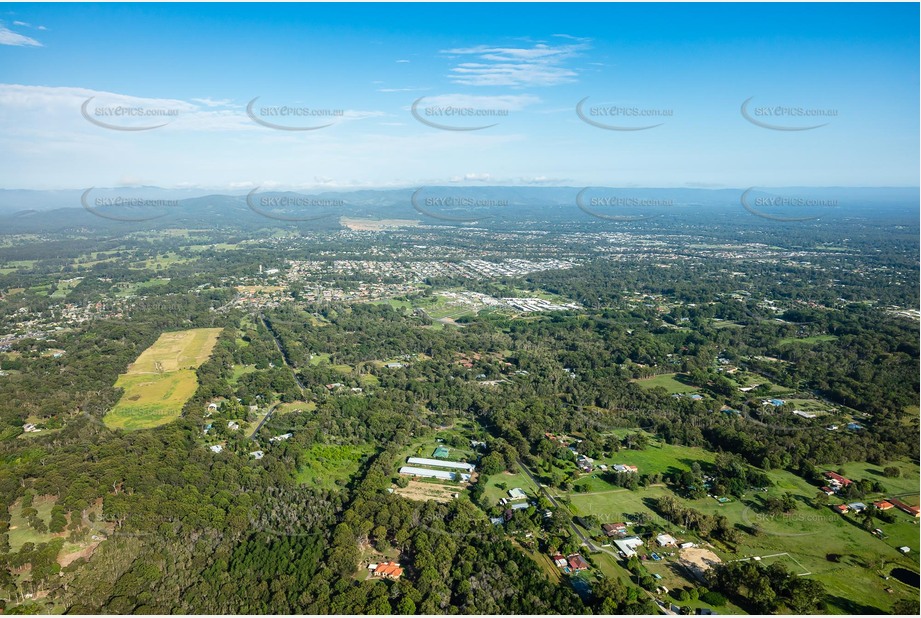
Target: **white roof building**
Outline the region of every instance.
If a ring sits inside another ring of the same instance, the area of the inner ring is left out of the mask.
[[[402,466],[398,473],[427,478],[435,478],[445,480],[455,480],[455,473],[453,472],[442,470],[435,470],[410,466]]]
[[[466,470],[468,473],[474,471],[475,465],[466,463],[443,460],[439,460],[415,457],[409,457],[406,463],[454,469]]]
[[[643,545],[642,541],[639,537],[633,536],[627,538],[614,541],[614,545],[628,558],[636,555],[636,548]]]
[[[663,547],[668,546],[673,546],[677,545],[677,540],[672,536],[668,534],[659,534],[656,538],[658,544]]]
[[[523,499],[527,498],[527,494],[520,488],[514,488],[507,491],[511,499],[516,500]]]

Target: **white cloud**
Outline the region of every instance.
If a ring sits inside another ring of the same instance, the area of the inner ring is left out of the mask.
[[[54,124],[63,132],[72,131],[81,132],[92,125],[81,117],[81,108],[88,99],[93,99],[87,107],[87,114],[103,123],[121,127],[165,125],[156,131],[200,131],[213,132],[236,131],[266,131],[265,127],[261,127],[249,118],[240,104],[235,104],[228,100],[194,99],[188,101],[164,98],[148,98],[82,88],[33,86],[0,83],[0,110],[14,112],[7,115],[12,119],[14,114],[17,121],[9,123],[15,127],[43,131]],[[331,119],[334,123],[387,116],[383,111],[349,109]],[[103,116],[96,113],[99,108],[139,108],[157,114],[145,117]]]
[[[410,63],[410,60],[404,59],[400,59],[395,61],[397,62],[395,63]]]
[[[32,46],[41,47],[42,45],[39,41],[12,31],[0,23],[0,45],[19,46]]]
[[[234,107],[233,103],[230,99],[215,100],[208,98],[193,98],[192,101],[199,103],[208,107],[214,107],[227,106]]]
[[[548,86],[575,81],[578,74],[574,69],[564,66],[565,62],[577,56],[589,46],[587,40],[567,36],[575,42],[560,45],[536,44],[530,47],[503,47],[483,45],[471,47],[442,50],[442,53],[457,57],[468,57],[475,61],[461,62],[450,70],[450,79],[459,84],[474,86]]]
[[[26,22],[18,21],[14,21],[12,25],[17,26],[30,27],[30,24]]]
[[[423,91],[429,88],[417,87],[408,87],[406,88],[380,88],[376,91],[384,93],[403,92]]]

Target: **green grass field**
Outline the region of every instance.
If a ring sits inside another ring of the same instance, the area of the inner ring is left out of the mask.
[[[255,365],[234,365],[232,375],[228,381],[230,384],[235,386],[243,375],[254,372],[257,370]]]
[[[691,385],[685,384],[675,379],[678,374],[673,373],[659,375],[651,378],[634,380],[635,383],[645,389],[652,389],[658,387],[664,388],[669,394],[694,392],[699,390],[699,388]]]
[[[715,458],[714,454],[701,448],[672,445],[668,445],[658,440],[652,439],[645,450],[622,450],[605,458],[596,460],[595,464],[622,464],[638,466],[638,474],[651,474],[658,473],[665,474],[677,470],[681,471],[690,470],[693,463],[697,462],[706,470],[706,464],[712,463]],[[576,486],[585,485],[588,492],[605,491],[619,489],[619,487],[608,483],[601,478],[604,473],[596,470],[592,475],[582,475],[580,479],[575,482]]]
[[[317,406],[315,402],[295,401],[296,402],[284,403],[279,404],[276,410],[276,414],[281,415],[296,411],[310,412],[315,410]]]
[[[223,329],[217,328],[204,328],[181,331],[167,332],[162,334],[154,344],[141,353],[137,360],[129,366],[127,374],[152,373],[158,373],[190,368],[197,368],[210,356],[218,337]]]
[[[170,422],[180,416],[183,405],[195,392],[198,386],[196,374],[191,370],[181,370],[160,374],[120,375],[115,385],[125,391],[118,403],[103,418],[108,427],[129,430],[150,428]]]
[[[819,335],[815,336],[800,338],[791,337],[782,339],[778,341],[778,345],[797,344],[810,345],[821,342],[835,341],[838,336],[830,335]]]
[[[359,382],[365,387],[369,387],[378,386],[380,382],[377,376],[369,374],[363,374],[359,376]]]
[[[117,405],[104,416],[104,423],[111,428],[131,430],[155,427],[169,422],[179,417],[184,404],[195,392],[198,386],[195,370],[209,357],[222,329],[212,328],[163,333],[154,344],[145,350],[129,367],[127,372],[119,376],[115,386],[125,390]]]
[[[75,278],[73,279],[63,280],[57,281],[55,285],[56,289],[54,293],[51,294],[51,298],[61,299],[66,297],[74,287],[78,285],[83,278]]]
[[[497,504],[501,498],[509,498],[508,490],[515,488],[520,488],[528,495],[529,499],[535,499],[538,495],[538,489],[530,479],[524,472],[520,472],[513,474],[502,472],[489,477],[486,485],[485,494],[487,496],[489,504]]]
[[[881,576],[897,565],[918,571],[917,557],[919,549],[918,521],[904,513],[895,511],[895,522],[889,525],[878,520],[873,526],[882,529],[887,538],[881,539],[862,528],[859,517],[841,516],[826,506],[816,508],[811,505],[818,489],[803,479],[786,471],[772,470],[767,473],[775,484],[765,492],[751,492],[724,505],[711,498],[681,502],[702,513],[723,515],[739,528],[739,543],[735,546],[717,545],[717,552],[723,560],[780,554],[790,554],[770,559],[780,561],[796,573],[807,572],[825,585],[831,596],[830,613],[848,613],[850,607],[844,599],[855,599],[867,605],[866,611],[886,612],[897,599],[917,596],[917,591],[892,580],[886,580]],[[623,520],[628,514],[644,513],[661,521],[649,507],[650,500],[673,493],[667,487],[655,486],[635,491],[625,491],[619,488],[585,494],[573,492],[568,495],[576,515],[597,515],[602,523]],[[919,468],[908,460],[895,463],[903,472],[898,480],[882,477],[881,467],[855,463],[842,466],[848,478],[871,478],[879,480],[888,489],[884,494],[868,496],[861,501],[868,503],[888,495],[911,494],[905,501],[917,504]],[[661,471],[669,466],[684,467],[691,461],[712,461],[712,456],[681,447],[665,445],[640,451],[623,451],[614,457],[639,466],[641,471]],[[769,517],[761,507],[763,499],[789,492],[797,499],[797,509],[788,514]],[[694,535],[675,525],[663,522],[679,540],[697,540]],[[904,545],[912,549],[907,557],[896,548]],[[839,562],[828,560],[830,553],[842,556]],[[880,571],[881,560],[886,563]]]
[[[44,543],[53,539],[55,535],[48,533],[39,533],[30,526],[27,520],[21,517],[21,500],[15,503],[9,510],[11,514],[9,532],[9,542],[12,552],[18,552],[22,545],[28,542],[35,544]],[[47,525],[50,521],[52,508],[56,501],[54,497],[44,496],[34,497],[33,506],[38,512],[38,517]]]
[[[878,466],[867,463],[852,462],[842,465],[830,464],[820,469],[825,470],[837,471],[840,467],[844,472],[844,476],[853,480],[862,479],[878,480],[887,489],[887,495],[900,496],[901,501],[915,505],[919,504],[919,475],[921,475],[921,469],[918,464],[903,459],[890,462],[883,466]],[[897,467],[902,472],[899,478],[888,478],[883,475],[883,469],[890,466]]]
[[[171,280],[167,278],[153,278],[145,281],[129,284],[118,288],[115,294],[116,297],[124,297],[137,294],[138,292],[164,285]]]

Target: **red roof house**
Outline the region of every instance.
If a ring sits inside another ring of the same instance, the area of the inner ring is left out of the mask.
[[[374,576],[379,577],[385,577],[393,579],[398,579],[403,574],[403,570],[398,563],[390,562],[381,562],[374,571]]]
[[[894,506],[915,517],[921,517],[921,509],[917,506],[911,506],[895,498],[888,499]]]
[[[824,473],[825,478],[826,478],[841,485],[846,487],[852,483],[852,481],[834,472],[828,471]]]
[[[575,571],[579,571],[588,569],[589,567],[588,563],[584,560],[580,554],[573,554],[568,557],[569,566]]]

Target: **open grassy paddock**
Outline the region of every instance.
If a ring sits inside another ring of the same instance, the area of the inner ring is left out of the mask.
[[[119,401],[104,417],[105,424],[112,428],[131,430],[155,427],[169,422],[179,417],[184,404],[195,392],[198,386],[195,370],[209,357],[222,329],[212,328],[164,333],[130,365],[127,372],[119,376],[115,386],[125,390]]]
[[[716,544],[715,551],[724,561],[760,557],[768,564],[778,560],[794,573],[807,574],[825,584],[830,596],[829,611],[833,613],[886,613],[897,599],[917,596],[917,590],[885,576],[897,565],[918,572],[919,520],[892,508],[896,520],[890,524],[878,520],[873,524],[884,532],[885,538],[881,538],[864,529],[860,516],[836,514],[829,506],[820,506],[814,501],[818,489],[800,477],[782,470],[772,470],[767,473],[774,484],[766,491],[752,491],[743,496],[721,504],[711,497],[694,500],[680,499],[687,506],[703,513],[725,515],[740,531],[737,545]],[[628,520],[631,514],[642,513],[658,521],[680,540],[700,541],[696,535],[661,519],[650,507],[654,499],[674,493],[666,486],[653,486],[635,491],[609,486],[608,490],[599,490],[603,481],[593,480],[589,486],[591,493],[572,492],[567,495],[575,515],[596,515],[602,523]],[[918,504],[918,465],[907,461],[891,463],[902,471],[898,478],[883,477],[881,466],[857,463],[829,467],[832,471],[841,468],[851,479],[870,478],[879,480],[887,490],[883,493],[862,498],[865,503],[897,495],[910,504]],[[641,451],[622,451],[613,457],[620,463],[639,465],[640,473],[687,467],[696,460],[705,468],[713,454],[685,447],[660,444]],[[797,508],[788,514],[768,515],[763,508],[765,498],[791,493],[797,501]],[[845,598],[860,598],[867,606],[859,608],[849,605]],[[899,546],[909,546],[908,556],[898,552]],[[837,504],[842,501],[833,497],[828,503]],[[649,568],[654,571],[662,565],[656,563]]]
[[[223,329],[217,328],[203,328],[163,333],[154,344],[141,353],[137,360],[129,366],[127,374],[154,373],[160,373],[182,369],[197,368],[210,356],[218,337]]]
[[[682,393],[691,393],[699,390],[699,388],[688,384],[683,383],[675,378],[679,375],[675,373],[667,373],[648,378],[634,380],[635,383],[645,389],[651,389],[659,387],[664,388],[669,394]]]

